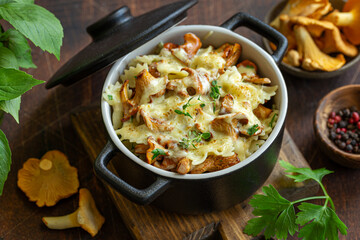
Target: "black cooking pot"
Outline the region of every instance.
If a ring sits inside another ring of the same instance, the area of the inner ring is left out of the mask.
[[[192,25],[175,27],[161,34],[116,62],[110,71],[104,84],[103,91],[111,84],[115,83],[131,59],[139,55],[149,54],[159,42],[170,42],[179,43],[185,33],[192,32],[201,38],[212,32],[210,36],[202,40],[203,46],[211,45],[218,46],[226,42],[233,43],[238,42],[242,47],[241,59],[248,59],[256,63],[259,69],[259,75],[268,77],[272,80],[272,84],[278,85],[277,93],[274,99],[274,103],[279,111],[278,119],[275,127],[266,142],[254,153],[250,157],[235,165],[226,169],[211,173],[182,175],[156,168],[140,159],[124,146],[114,131],[111,120],[111,109],[108,103],[102,99],[101,107],[103,119],[110,138],[107,144],[99,155],[95,162],[95,171],[98,177],[102,179],[130,200],[139,204],[147,204],[151,203],[163,209],[188,214],[196,214],[226,209],[250,197],[266,180],[274,168],[281,147],[285,118],[287,110],[287,92],[285,82],[277,65],[282,59],[287,47],[287,39],[278,32],[257,19],[245,13],[238,13],[220,26]],[[249,40],[231,31],[241,26],[245,26],[273,42],[277,45],[277,49],[272,56]],[[119,171],[117,176],[108,169],[107,165],[117,152],[121,156],[113,163]]]

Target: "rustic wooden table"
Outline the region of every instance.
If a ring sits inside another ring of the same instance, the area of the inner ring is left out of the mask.
[[[70,113],[79,108],[99,103],[102,85],[109,68],[106,68],[69,87],[60,86],[46,91],[44,84],[35,87],[23,96],[22,100],[19,125],[9,116],[5,117],[1,127],[7,136],[13,153],[11,171],[4,190],[4,194],[0,198],[0,239],[91,239],[90,235],[81,229],[74,229],[59,231],[49,230],[42,224],[41,216],[62,215],[74,211],[79,203],[77,195],[61,201],[56,206],[48,208],[39,208],[33,203],[28,201],[26,196],[17,187],[17,172],[28,157],[41,157],[47,150],[58,149],[67,154],[72,164],[78,168],[81,187],[86,187],[92,192],[100,210],[106,218],[106,222],[95,239],[131,239],[129,234],[102,184],[94,175],[89,159],[70,121]],[[312,126],[313,116],[319,100],[331,90],[344,85],[360,83],[360,65],[357,64],[338,78],[323,80],[317,79],[305,80],[284,74],[289,91],[289,107],[286,126],[298,147],[313,168],[325,167],[336,172],[324,180],[327,190],[334,200],[338,215],[349,228],[347,239],[360,239],[360,189],[358,185],[360,171],[342,167],[332,162],[321,152],[316,144]],[[61,21],[64,28],[65,36],[59,62],[52,56],[34,47],[33,55],[34,61],[38,68],[27,71],[39,79],[48,80],[60,66],[91,41],[85,30],[87,26],[114,10],[124,5],[128,5],[135,16],[172,1],[149,0],[145,1],[137,0],[70,0],[52,1],[38,0],[37,3],[54,13]],[[262,20],[267,11],[280,0],[254,0],[250,1],[222,0],[200,0],[198,4],[188,11],[188,18],[181,24],[200,24],[219,25],[238,11],[244,11]],[[239,33],[262,46],[260,36],[246,29],[239,29]]]

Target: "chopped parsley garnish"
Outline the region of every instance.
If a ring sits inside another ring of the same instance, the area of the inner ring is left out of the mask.
[[[108,99],[111,100],[113,100],[113,96],[112,95],[108,95]]]
[[[183,110],[186,110],[187,107],[192,106],[194,105],[190,104],[190,102],[193,98],[192,96],[188,101],[187,103],[182,106]]]
[[[194,118],[189,114],[191,113],[189,113],[185,111],[186,112],[176,109],[175,112],[176,113],[180,115],[189,116],[187,117]]]
[[[195,131],[191,131],[188,133],[188,137],[190,138],[183,138],[182,141],[179,142],[179,146],[182,148],[187,149],[190,147],[191,144],[195,149],[197,149],[194,143],[197,142],[197,143],[201,142],[202,139],[206,140],[210,138],[211,137],[211,133],[208,132],[204,133],[199,133]]]
[[[215,114],[216,106],[216,100],[219,99],[220,95],[220,88],[222,87],[217,85],[217,81],[215,80],[213,81],[212,81],[211,85],[210,96],[213,100],[213,111]]]
[[[254,69],[254,66],[249,65],[245,65],[245,67],[250,69]]]
[[[166,156],[166,154],[164,150],[163,149],[159,149],[158,148],[154,149],[151,153],[153,153],[152,161],[153,160],[160,155],[162,155]]]
[[[218,99],[220,96],[220,88],[222,87],[217,85],[217,81],[215,79],[214,82],[213,80],[211,84],[212,86],[211,85],[210,97],[214,100]]]
[[[260,127],[259,128],[258,124],[256,124],[254,125],[248,129],[247,128],[247,132],[249,135],[250,136],[254,135],[258,130]]]
[[[275,117],[278,115],[275,113],[272,118],[269,124],[270,127],[273,128],[273,124],[275,120]]]
[[[187,117],[193,118],[190,114],[190,113],[186,111],[187,108],[191,106],[195,106],[197,104],[191,104],[190,102],[193,98],[192,96],[187,102],[187,103],[182,106],[183,111],[176,109],[175,112],[176,113],[180,115],[189,116]],[[201,103],[200,106],[201,108],[205,106],[205,103]],[[201,101],[200,96],[198,98],[199,101]]]

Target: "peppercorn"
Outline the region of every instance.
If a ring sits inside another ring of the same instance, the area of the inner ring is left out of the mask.
[[[341,109],[338,111],[332,111],[329,115],[327,122],[327,126],[329,130],[329,137],[335,144],[340,149],[350,153],[354,153],[359,154],[360,152],[360,111],[354,106],[350,107]]]
[[[347,122],[345,121],[340,121],[339,126],[341,128],[345,128],[347,126]]]
[[[346,151],[351,152],[352,152],[353,148],[353,146],[349,144],[347,145],[346,146]]]

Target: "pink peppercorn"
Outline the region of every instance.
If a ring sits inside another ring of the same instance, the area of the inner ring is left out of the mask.
[[[341,128],[341,131],[345,133],[347,132],[347,129],[345,128]]]
[[[336,123],[338,123],[343,119],[341,117],[337,115],[338,116],[334,116],[336,117],[334,118]]]
[[[328,123],[333,124],[335,123],[335,120],[333,118],[329,118],[328,121]]]
[[[348,121],[348,123],[352,124],[353,122],[354,124],[354,119],[352,118],[351,117]]]
[[[359,116],[358,112],[353,112],[352,114],[352,118],[354,122],[358,122],[359,120]]]

